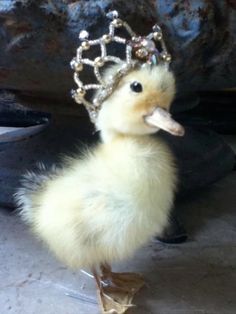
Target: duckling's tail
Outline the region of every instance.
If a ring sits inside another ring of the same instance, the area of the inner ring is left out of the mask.
[[[45,185],[49,180],[51,180],[57,176],[59,172],[59,168],[55,166],[48,168],[43,164],[39,163],[35,171],[29,171],[25,174],[23,176],[21,180],[21,187],[17,191],[14,196],[15,201],[17,206],[17,210],[22,219],[27,223],[31,224],[34,220],[34,214],[37,209],[38,205],[37,206],[36,196],[42,192]]]

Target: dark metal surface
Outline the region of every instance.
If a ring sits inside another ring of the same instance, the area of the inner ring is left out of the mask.
[[[230,0],[226,1],[192,0],[181,1],[157,0],[139,0],[135,1],[117,0],[74,1],[70,0],[5,0],[0,2],[0,88],[18,90],[35,95],[47,96],[57,99],[70,100],[69,91],[74,85],[71,71],[68,65],[70,60],[74,56],[78,41],[78,34],[81,29],[87,28],[95,37],[106,31],[106,23],[105,13],[110,9],[118,9],[136,31],[145,34],[157,20],[162,26],[167,37],[168,47],[174,58],[173,68],[177,76],[178,88],[179,92],[185,93],[190,90],[217,89],[236,85],[236,6],[235,1]],[[181,110],[181,103],[178,103],[177,107]]]

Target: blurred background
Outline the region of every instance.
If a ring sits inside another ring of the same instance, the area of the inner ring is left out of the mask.
[[[94,292],[88,279],[67,270],[52,259],[26,232],[19,219],[11,214],[14,209],[13,195],[19,184],[20,176],[28,169],[33,169],[38,161],[50,164],[59,162],[62,155],[72,153],[83,144],[96,142],[98,137],[89,121],[85,110],[71,99],[70,91],[74,88],[73,73],[69,65],[79,44],[79,32],[85,28],[95,38],[107,32],[108,21],[105,14],[110,10],[118,10],[121,17],[127,21],[138,34],[147,34],[156,22],[162,27],[168,49],[172,56],[171,68],[176,75],[177,93],[172,109],[174,117],[186,127],[186,135],[182,138],[173,138],[165,133],[161,135],[175,153],[180,176],[177,200],[170,227],[159,241],[173,243],[171,247],[160,243],[151,245],[138,255],[132,266],[142,270],[154,289],[139,300],[139,314],[153,313],[184,314],[208,313],[225,314],[236,312],[235,289],[236,285],[235,268],[235,251],[236,232],[235,199],[236,177],[235,171],[236,128],[236,0],[138,0],[134,1],[120,0],[0,0],[0,242],[1,265],[0,278],[0,288],[6,293],[0,294],[0,305],[4,313],[27,314],[74,313],[79,308],[81,314],[97,313],[92,297]],[[84,302],[65,297],[65,293],[73,294],[76,290],[87,296]],[[179,247],[176,243],[186,241],[188,233],[188,241]],[[157,271],[157,278],[152,274]],[[184,224],[178,222],[180,217]]]
[[[74,141],[82,139],[84,141],[96,140],[97,136],[92,136],[91,129],[85,110],[71,99],[70,90],[75,87],[69,63],[75,54],[79,42],[78,35],[82,29],[87,29],[94,38],[106,32],[108,23],[105,13],[115,8],[139,34],[147,34],[156,22],[162,27],[167,45],[173,59],[171,66],[176,76],[177,84],[177,96],[172,109],[177,119],[188,127],[186,137],[182,140],[175,140],[164,134],[178,157],[181,176],[180,194],[214,182],[232,170],[234,166],[234,153],[218,134],[234,134],[236,130],[236,109],[235,104],[236,96],[234,88],[236,84],[236,4],[231,0],[225,1],[217,0],[213,2],[204,0],[172,1],[141,1],[130,2],[119,0],[84,1],[62,0],[5,0],[0,2],[0,133],[1,164],[0,175],[8,185],[0,188],[0,203],[12,207],[11,195],[18,182],[18,175],[27,167],[33,167],[35,160],[48,159],[47,162],[54,162],[59,152],[66,152],[73,148]],[[23,144],[18,144],[17,141],[39,133],[46,128],[50,134],[50,127],[55,133],[55,139],[47,139],[47,133]],[[33,153],[30,145],[35,145],[38,153]],[[19,162],[19,150],[22,155]],[[116,51],[119,56],[122,51]]]

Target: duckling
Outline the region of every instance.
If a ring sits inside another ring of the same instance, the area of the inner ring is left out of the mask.
[[[77,157],[67,158],[61,168],[55,168],[50,172],[42,170],[38,173],[29,173],[25,175],[22,186],[16,196],[21,216],[30,226],[34,234],[45,242],[51,251],[64,263],[68,266],[76,269],[89,267],[93,272],[101,294],[104,295],[104,278],[112,277],[110,266],[113,262],[122,261],[129,258],[155,235],[161,233],[168,223],[168,219],[173,202],[177,183],[177,174],[173,155],[165,143],[159,138],[152,135],[162,129],[176,136],[183,136],[184,128],[172,118],[169,112],[170,106],[175,94],[175,82],[174,75],[162,65],[152,65],[133,69],[122,78],[112,95],[105,100],[98,114],[96,126],[100,133],[101,141],[93,148],[89,148],[81,155]],[[121,289],[128,286],[125,276],[113,276]],[[115,65],[105,73],[105,80],[116,69]],[[103,272],[102,277],[98,274],[97,269],[100,265]]]

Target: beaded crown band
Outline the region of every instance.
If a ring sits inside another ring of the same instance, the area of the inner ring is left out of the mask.
[[[126,22],[120,19],[117,11],[112,11],[107,14],[108,18],[112,20],[109,26],[109,33],[97,39],[89,40],[89,34],[86,30],[81,31],[79,37],[82,42],[78,48],[76,57],[73,58],[71,62],[71,66],[74,71],[74,80],[78,86],[77,90],[72,90],[72,96],[76,102],[84,105],[88,111],[91,121],[95,123],[99,111],[104,100],[112,94],[116,87],[119,80],[138,64],[142,65],[151,64],[164,63],[167,67],[171,61],[171,57],[167,50],[161,29],[157,24],[153,26],[153,32],[152,32],[146,36],[140,36],[136,34]],[[92,66],[96,80],[96,83],[84,84],[81,79],[80,75],[84,69],[84,65]],[[114,42],[123,46],[125,51],[126,59],[124,60],[116,56],[108,54],[108,45],[114,43]],[[109,82],[104,82],[101,72],[108,63],[113,63],[118,65],[118,69],[116,73],[109,78]],[[83,56],[84,52],[92,48],[94,46],[100,46],[101,55],[92,60]],[[130,38],[124,38],[116,35],[117,31],[115,30],[124,28]],[[90,101],[87,96],[89,90],[96,90],[96,96]],[[159,44],[159,48],[155,47],[158,42]]]

